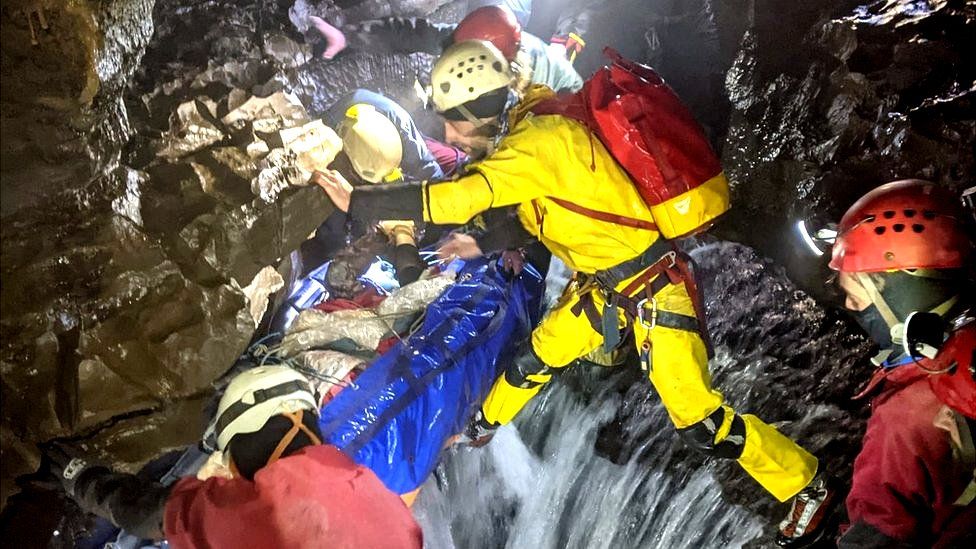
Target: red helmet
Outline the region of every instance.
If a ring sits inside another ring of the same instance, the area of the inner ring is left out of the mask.
[[[452,35],[455,43],[467,40],[481,40],[490,42],[510,61],[514,59],[520,45],[521,37],[521,27],[514,14],[508,9],[501,6],[484,6],[469,13],[459,24]]]
[[[947,269],[964,267],[974,247],[963,225],[963,212],[958,198],[950,191],[933,183],[920,180],[900,180],[883,185],[866,194],[847,211],[840,223],[829,266],[835,270],[849,272],[876,272],[900,269]]]

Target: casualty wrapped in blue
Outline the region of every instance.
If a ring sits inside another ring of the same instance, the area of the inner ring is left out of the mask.
[[[341,448],[357,462],[370,468],[391,490],[403,494],[418,488],[437,465],[438,456],[448,438],[461,432],[476,406],[480,405],[495,379],[512,357],[519,342],[527,337],[538,318],[544,285],[539,274],[528,264],[518,277],[502,272],[495,259],[478,259],[466,263],[458,273],[458,280],[428,307],[422,326],[404,342],[400,342],[373,362],[351,385],[342,391],[323,408],[320,425],[327,442]]]

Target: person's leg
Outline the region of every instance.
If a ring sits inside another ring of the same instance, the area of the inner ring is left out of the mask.
[[[490,425],[508,424],[522,408],[539,392],[543,385],[549,382],[553,375],[600,345],[603,340],[602,335],[593,329],[587,317],[578,306],[581,297],[590,293],[592,287],[580,290],[572,280],[563,295],[554,307],[533,332],[529,343],[516,358],[506,372],[497,379],[482,406],[483,417]]]
[[[688,444],[706,454],[721,458],[736,459],[744,470],[780,501],[787,501],[810,483],[817,470],[817,459],[774,428],[753,415],[740,415],[724,403],[723,395],[711,387],[706,346],[697,330],[694,306],[683,285],[670,284],[655,296],[657,313],[655,327],[635,322],[634,333],[639,350],[651,380],[679,433]],[[652,309],[654,304],[648,302],[647,307]],[[652,310],[645,315],[650,318]]]

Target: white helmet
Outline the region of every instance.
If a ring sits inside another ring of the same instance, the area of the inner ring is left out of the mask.
[[[347,109],[344,121],[339,124],[338,133],[343,142],[343,148],[357,174],[364,180],[371,183],[399,180],[403,175],[400,171],[403,149],[400,133],[393,122],[371,105],[362,103],[353,105]]]
[[[261,366],[241,373],[230,382],[218,406],[215,430],[218,450],[225,452],[230,441],[236,435],[256,432],[262,429],[270,418],[277,415],[305,410],[318,411],[317,403],[307,379],[300,373],[286,366]]]
[[[435,64],[431,72],[432,100],[436,110],[442,113],[474,100],[489,92],[508,87],[514,79],[509,64],[502,53],[490,42],[478,40],[465,40],[454,44],[447,48]]]

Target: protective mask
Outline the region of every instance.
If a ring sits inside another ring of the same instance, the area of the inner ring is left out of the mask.
[[[875,304],[873,304],[861,311],[853,312],[853,315],[860,326],[866,331],[870,338],[878,344],[883,349],[887,349],[892,347],[891,330],[880,313]]]

